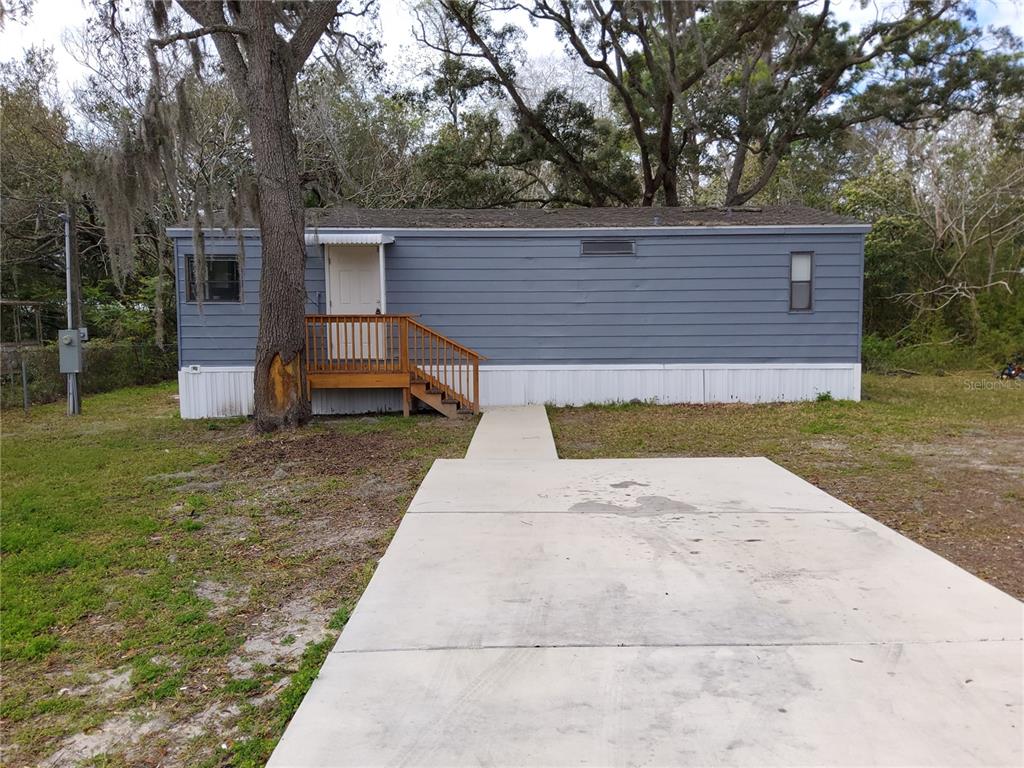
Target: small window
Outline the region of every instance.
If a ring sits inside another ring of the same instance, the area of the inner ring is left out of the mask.
[[[796,311],[807,311],[812,309],[812,289],[813,253],[791,253],[790,305],[790,309]]]
[[[241,289],[238,260],[235,255],[206,254],[206,278],[203,282],[203,302],[239,302]],[[195,301],[195,258],[191,255],[186,257],[187,272],[186,291],[187,301]]]
[[[581,254],[587,256],[634,255],[634,242],[631,240],[609,239],[582,240],[581,244]]]

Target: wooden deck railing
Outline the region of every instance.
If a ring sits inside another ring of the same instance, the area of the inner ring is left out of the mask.
[[[406,327],[407,315],[306,315],[306,345],[307,373],[400,373],[408,371],[407,365],[403,364],[403,340],[409,335]]]
[[[351,374],[361,382],[379,381],[381,387],[397,380],[396,374],[408,376],[409,384],[423,383],[475,412],[479,410],[479,363],[483,356],[422,324],[408,315],[393,314],[379,315],[306,315],[306,349],[307,371],[312,380],[343,381],[336,375]]]

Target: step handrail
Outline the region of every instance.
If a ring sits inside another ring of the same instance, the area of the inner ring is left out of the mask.
[[[453,340],[416,320],[407,319],[409,350],[402,353],[409,362],[412,374],[447,397],[470,409],[475,413],[479,412],[479,363],[484,356],[472,349]]]
[[[480,353],[455,341],[414,319],[415,315],[406,315],[409,319],[409,324],[427,332],[453,346],[463,352],[474,357],[478,360],[488,360],[487,356]]]

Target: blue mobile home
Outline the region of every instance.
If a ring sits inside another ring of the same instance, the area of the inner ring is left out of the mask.
[[[816,210],[790,206],[753,209],[634,208],[530,210],[339,209],[308,212],[306,243],[307,364],[315,413],[396,412],[419,400],[444,410],[530,403],[581,404],[641,399],[666,403],[751,402],[811,399],[826,391],[836,398],[859,399],[864,223]],[[195,302],[191,229],[171,228],[176,257],[181,413],[187,418],[239,415],[251,412],[253,362],[258,323],[261,256],[259,230],[209,230],[204,235],[207,266],[201,302]]]

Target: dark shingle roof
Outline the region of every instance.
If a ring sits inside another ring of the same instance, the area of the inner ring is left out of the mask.
[[[346,207],[329,209],[311,209],[307,211],[307,226],[361,229],[536,228],[566,229],[589,228],[638,228],[696,226],[719,227],[759,226],[858,225],[864,224],[853,218],[801,206],[771,206],[756,208],[698,208],[668,207],[643,208],[635,207],[539,209],[368,209]]]

